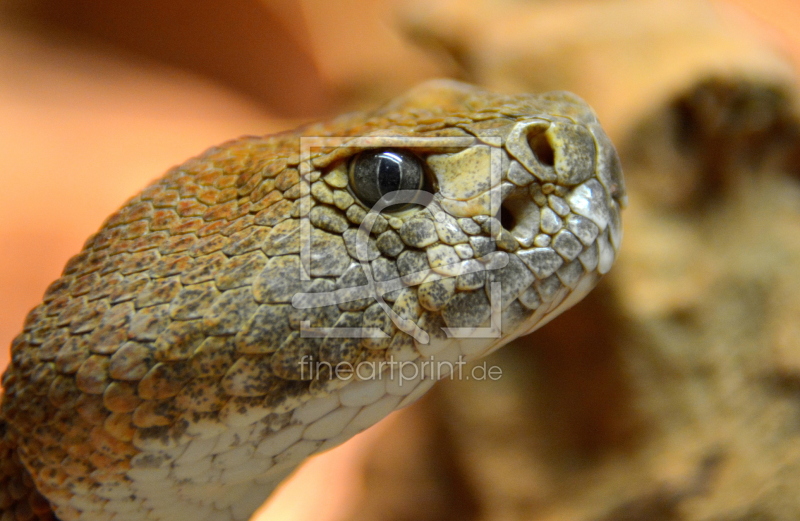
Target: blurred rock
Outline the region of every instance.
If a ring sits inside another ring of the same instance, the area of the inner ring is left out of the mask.
[[[425,3],[407,15],[415,36],[461,67],[463,77],[508,91],[573,90],[591,102],[617,142],[630,191],[622,253],[612,272],[586,300],[538,332],[498,351],[488,362],[504,369],[501,381],[450,381],[436,387],[432,399],[408,415],[444,418],[439,450],[455,450],[454,474],[481,520],[686,521],[790,520],[800,518],[800,498],[794,490],[800,479],[800,248],[800,130],[797,89],[791,66],[747,30],[716,14],[704,2],[492,2],[447,0]],[[404,474],[366,474],[365,484],[414,501]],[[382,520],[397,519],[392,507],[399,499],[388,497]],[[405,437],[401,428],[385,437]]]

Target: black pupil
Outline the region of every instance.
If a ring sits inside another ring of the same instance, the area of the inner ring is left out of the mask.
[[[402,176],[402,159],[396,154],[392,152],[384,152],[378,156],[378,186],[381,194],[385,194],[400,189]]]
[[[362,153],[355,157],[351,166],[350,179],[353,192],[365,206],[372,207],[385,195],[400,190],[418,190],[422,188],[424,179],[423,168],[419,159],[413,154],[400,150],[370,150]],[[395,210],[410,202],[407,193],[401,195],[396,205],[392,205],[386,209]],[[393,202],[386,199],[387,204]]]

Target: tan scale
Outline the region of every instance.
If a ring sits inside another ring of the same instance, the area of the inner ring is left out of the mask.
[[[338,444],[423,395],[452,362],[475,359],[544,324],[582,298],[610,268],[621,242],[620,209],[626,201],[617,156],[591,110],[569,93],[505,96],[447,80],[426,83],[375,112],[350,115],[273,136],[241,138],[211,149],[166,173],[117,211],[69,262],[28,318],[12,346],[12,363],[4,375],[0,447],[0,520],[124,521],[244,521],[304,458]],[[377,216],[358,201],[350,184],[350,165],[364,148],[385,148],[386,138],[417,157],[429,177],[427,203]],[[301,147],[302,138],[346,138],[341,146],[312,147],[307,157]],[[458,148],[436,140],[420,147],[416,139],[461,138]],[[331,370],[343,363],[363,371],[347,377]],[[389,367],[405,362],[403,374]]]

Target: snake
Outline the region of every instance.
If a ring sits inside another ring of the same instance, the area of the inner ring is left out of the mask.
[[[498,94],[452,80],[429,80],[373,111],[350,113],[279,134],[234,139],[172,168],[113,213],[48,288],[11,344],[11,363],[3,375],[0,414],[0,520],[245,521],[304,459],[337,445],[422,396],[438,379],[461,375],[462,368],[549,321],[588,294],[617,258],[622,238],[620,212],[627,202],[619,157],[591,108],[574,93]]]

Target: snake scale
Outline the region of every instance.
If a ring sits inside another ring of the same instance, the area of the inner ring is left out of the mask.
[[[439,378],[533,330],[580,300],[612,266],[621,241],[620,209],[626,202],[618,156],[590,108],[573,94],[499,95],[453,81],[439,80],[423,84],[372,113],[353,113],[277,135],[241,138],[210,149],[167,172],[109,217],[53,282],[11,345],[11,363],[4,375],[0,443],[0,520],[162,521],[245,520],[304,458],[340,443],[421,396]]]

